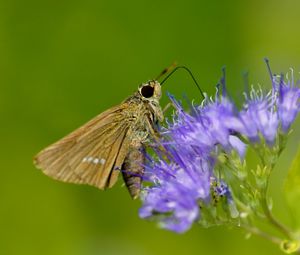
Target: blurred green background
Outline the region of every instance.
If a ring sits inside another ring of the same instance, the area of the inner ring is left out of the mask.
[[[244,232],[238,229],[217,228],[203,229],[195,225],[187,234],[179,235],[156,228],[155,224],[138,218],[139,201],[132,201],[121,181],[112,189],[104,192],[91,187],[60,183],[49,178],[33,167],[32,158],[39,150],[60,138],[104,110],[120,102],[136,90],[139,84],[158,75],[160,71],[174,61],[190,67],[204,90],[211,95],[220,76],[222,66],[226,64],[229,90],[235,98],[243,88],[242,71],[250,70],[250,83],[270,86],[263,58],[268,55],[274,72],[287,71],[290,66],[300,71],[299,1],[204,1],[200,0],[170,1],[108,1],[98,0],[74,1],[1,0],[0,5],[0,78],[1,146],[0,197],[0,254],[87,255],[140,254],[144,255],[179,254],[272,254],[281,254],[278,248],[258,237],[245,240]],[[295,154],[300,136],[300,131],[296,128],[273,176],[270,192],[275,198],[275,214],[285,222],[290,223],[281,194],[281,184],[291,160]],[[201,98],[190,78],[181,70],[165,84],[164,89],[180,97],[185,93],[191,98]],[[162,106],[168,102],[164,95]]]

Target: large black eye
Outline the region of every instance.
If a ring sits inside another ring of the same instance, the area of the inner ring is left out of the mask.
[[[145,86],[143,86],[141,90],[141,95],[146,98],[149,98],[153,96],[154,92],[154,87],[147,85]]]

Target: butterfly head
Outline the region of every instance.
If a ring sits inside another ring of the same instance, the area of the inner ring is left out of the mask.
[[[146,83],[141,85],[139,89],[139,92],[143,99],[151,101],[152,100],[159,100],[161,96],[161,87],[160,83],[154,80],[151,80]]]
[[[159,82],[155,80],[151,80],[146,83],[141,85],[139,88],[139,93],[143,101],[147,101],[152,111],[161,122],[163,119],[163,115],[159,104],[159,100],[161,97],[161,86]]]

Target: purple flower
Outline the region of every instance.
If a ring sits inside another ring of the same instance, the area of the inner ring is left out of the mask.
[[[212,151],[217,145],[221,145],[225,150],[230,151],[235,148],[242,158],[245,151],[245,145],[239,139],[239,138],[233,135],[236,126],[243,126],[237,115],[238,113],[233,103],[228,98],[224,97],[218,98],[219,93],[217,93],[215,100],[206,98],[200,106],[194,107],[193,111],[193,115],[189,114],[183,110],[180,104],[170,95],[170,98],[175,106],[176,104],[177,116],[163,134],[170,136],[172,141],[175,141],[179,144],[191,146],[195,149],[197,148],[198,154],[200,153],[202,157],[206,155],[210,155]]]
[[[278,113],[281,124],[282,130],[285,133],[287,133],[291,125],[295,119],[300,109],[299,101],[300,95],[300,89],[299,87],[295,87],[293,83],[293,79],[290,81],[289,79],[287,83],[284,82],[282,78],[281,78],[279,82],[279,96],[277,104],[278,108]]]
[[[252,89],[250,94],[250,98],[246,97],[246,101],[241,112],[239,117],[242,121],[244,125],[243,129],[238,131],[242,134],[246,136],[249,140],[253,142],[257,142],[259,138],[259,133],[264,137],[267,143],[272,145],[276,137],[279,121],[275,103],[276,101],[275,97],[271,91],[265,95],[261,90],[256,91]]]
[[[141,218],[150,218],[159,214],[160,222],[160,226],[178,233],[183,232],[189,229],[194,221],[196,221],[199,217],[200,210],[199,209],[198,200],[201,199],[205,200],[209,197],[210,185],[210,177],[212,172],[211,165],[197,155],[196,151],[188,150],[181,150],[179,155],[177,151],[169,148],[168,152],[172,155],[172,162],[168,163],[164,160],[161,159],[152,166],[150,174],[150,178],[155,185],[148,187],[144,189],[143,205],[139,213]],[[174,147],[178,148],[178,144]],[[150,170],[148,166],[148,171]]]
[[[235,149],[243,156],[245,151],[245,145],[236,137],[231,134],[231,130],[221,124],[227,118],[234,118],[234,108],[231,102],[225,99],[222,101],[207,100],[203,106],[194,109],[196,115],[191,115],[185,112],[177,101],[172,97],[170,97],[177,109],[177,115],[167,129],[162,132],[165,139],[163,144],[167,152],[171,159],[164,159],[163,157],[152,165],[147,167],[147,174],[154,185],[144,188],[143,205],[140,211],[140,217],[145,218],[154,218],[158,216],[160,226],[167,229],[177,232],[183,232],[189,229],[193,223],[199,219],[200,215],[199,202],[210,202],[211,180],[216,159],[211,155],[216,151],[218,144],[228,151]]]
[[[212,187],[211,188],[213,194],[217,197],[225,197],[230,201],[232,201],[232,196],[228,186],[223,180],[217,180],[216,178],[212,177],[211,180]]]
[[[201,211],[199,204],[203,206],[211,204],[211,191],[220,196],[226,196],[231,208],[235,208],[233,197],[230,192],[230,187],[224,178],[216,188],[211,187],[211,180],[217,180],[215,170],[221,171],[227,171],[218,160],[219,153],[226,153],[228,158],[232,156],[234,150],[243,162],[248,146],[259,146],[264,140],[269,147],[274,146],[280,131],[287,133],[299,110],[300,87],[294,87],[293,82],[284,83],[282,78],[279,82],[272,78],[272,88],[267,94],[260,89],[256,90],[252,89],[249,94],[245,94],[245,101],[239,111],[227,94],[224,80],[222,80],[222,94],[218,90],[214,99],[206,97],[200,106],[191,106],[191,114],[184,111],[183,107],[171,96],[169,96],[176,110],[172,123],[167,123],[167,127],[161,130],[163,152],[158,153],[158,160],[149,156],[150,165],[146,165],[146,173],[149,177],[150,184],[143,189],[142,206],[139,213],[141,218],[153,218],[157,219],[161,227],[180,233],[188,230],[195,221],[201,220]],[[238,211],[234,214],[237,218]]]

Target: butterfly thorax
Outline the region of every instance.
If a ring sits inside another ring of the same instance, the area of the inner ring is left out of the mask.
[[[138,140],[143,143],[148,141],[149,134],[151,137],[152,129],[156,130],[158,121],[162,121],[163,117],[162,110],[159,104],[158,99],[152,98],[151,100],[143,98],[137,91],[133,96],[130,97],[125,101],[128,105],[128,109],[125,113],[127,118],[131,123],[129,132],[132,140]]]

